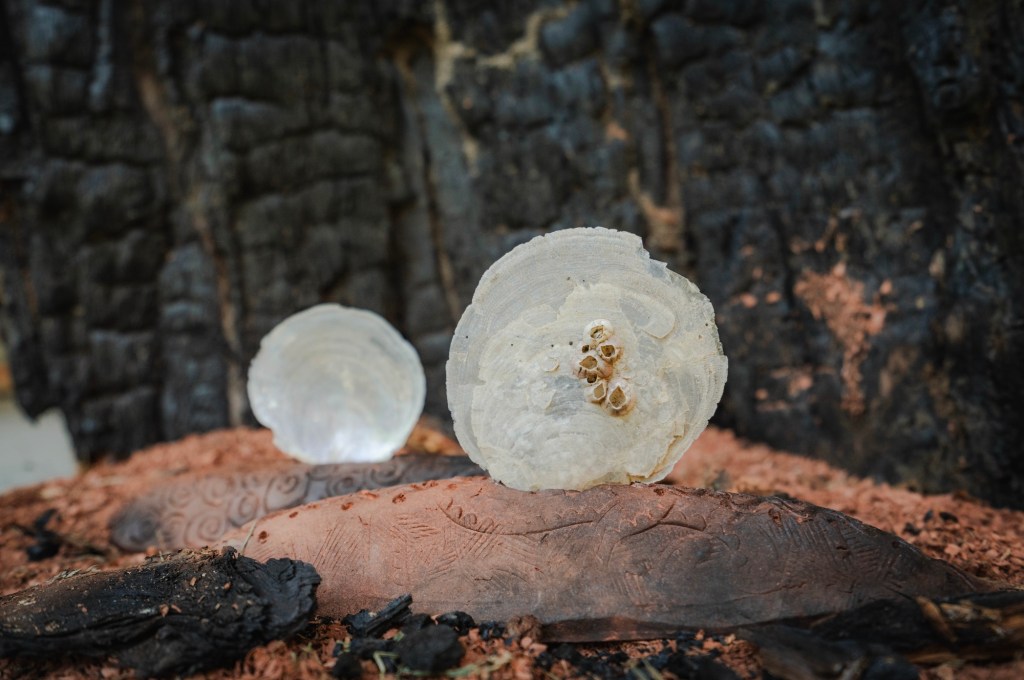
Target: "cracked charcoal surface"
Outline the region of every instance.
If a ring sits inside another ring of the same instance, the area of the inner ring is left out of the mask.
[[[439,673],[457,665],[464,656],[464,649],[459,641],[457,633],[450,627],[443,625],[432,625],[426,628],[408,634],[395,644],[395,651],[403,665],[415,671],[422,671],[430,673]]]
[[[310,565],[285,559],[272,559],[262,564],[228,549],[219,554],[211,551],[187,552],[154,558],[143,564],[119,570],[65,573],[45,584],[0,597],[0,657],[25,656],[40,658],[76,655],[103,658],[115,655],[120,665],[134,669],[140,677],[188,676],[202,670],[228,665],[241,658],[253,647],[293,635],[307,626],[320,578]]]
[[[427,369],[429,413],[445,416],[444,367],[451,332],[485,267],[515,245],[549,229],[600,224],[642,234],[652,254],[694,280],[714,303],[732,369],[718,421],[749,437],[838,462],[856,471],[929,489],[961,488],[998,503],[1021,505],[1020,453],[1024,334],[1019,300],[1024,289],[1024,107],[1024,9],[1020,0],[891,3],[613,2],[515,2],[487,8],[471,2],[274,5],[147,3],[140,13],[107,0],[74,3],[0,1],[0,316],[20,402],[30,414],[59,406],[83,461],[249,419],[243,373],[264,334],[288,314],[325,300],[379,311],[413,341]]]

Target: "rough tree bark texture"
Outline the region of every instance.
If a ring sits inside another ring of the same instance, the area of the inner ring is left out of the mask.
[[[428,412],[446,415],[443,370],[451,330],[484,268],[514,245],[549,229],[598,224],[641,233],[654,254],[697,281],[715,303],[732,371],[718,421],[747,436],[829,459],[857,471],[933,489],[960,488],[1000,503],[1021,504],[1020,412],[1024,406],[1024,238],[1024,4],[1021,0],[884,2],[880,1],[624,0],[474,2],[467,0],[284,3],[79,0],[1,0],[0,5],[0,262],[3,324],[21,405],[33,415],[55,404],[64,411],[82,459],[246,420],[245,371],[262,335],[287,314],[322,300],[379,310],[414,341],[429,375]]]

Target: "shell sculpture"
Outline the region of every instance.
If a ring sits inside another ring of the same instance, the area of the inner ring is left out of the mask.
[[[584,228],[552,232],[515,248],[487,269],[455,331],[447,367],[448,399],[457,438],[472,459],[506,486],[527,491],[552,488],[581,490],[605,483],[653,482],[663,478],[705,427],[722,395],[728,367],[718,335],[712,305],[693,283],[649,257],[637,235],[601,228]]]
[[[373,312],[324,303],[288,317],[262,339],[260,349],[250,366],[248,386],[249,403],[258,421],[273,431],[275,444],[287,454],[307,463],[379,462],[389,459],[405,442],[422,411],[425,397],[425,375],[416,351],[388,322]]]

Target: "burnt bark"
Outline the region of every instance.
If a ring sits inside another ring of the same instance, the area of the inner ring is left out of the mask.
[[[286,559],[272,559],[263,565],[230,549],[218,554],[211,551],[154,557],[141,566],[107,572],[91,572],[62,575],[52,582],[0,598],[0,656],[60,657],[70,655],[97,657],[115,656],[121,665],[135,669],[140,677],[186,675],[231,663],[245,655],[253,647],[294,634],[306,626],[315,604],[315,590],[320,578],[310,565]]]
[[[753,439],[828,459],[854,471],[931,490],[960,488],[997,503],[1020,505],[1024,489],[1019,441],[1024,400],[1024,239],[1024,8],[1020,0],[880,2],[536,1],[343,4],[313,1],[287,6],[222,3],[3,0],[0,6],[0,252],[3,326],[19,398],[27,413],[61,407],[83,461],[247,419],[244,374],[261,336],[286,315],[319,301],[336,301],[380,311],[409,337],[424,359],[429,379],[428,413],[446,417],[443,374],[450,334],[482,271],[511,246],[550,229],[599,224],[640,233],[653,253],[698,282],[715,304],[732,372],[718,421]]]
[[[1009,659],[1017,656],[1024,640],[1024,594],[1019,589],[934,600],[922,598],[872,603],[856,609],[809,620],[770,624],[741,631],[739,636],[757,645],[764,669],[778,677],[790,678],[807,677],[918,677],[918,671],[901,657],[923,664]]]

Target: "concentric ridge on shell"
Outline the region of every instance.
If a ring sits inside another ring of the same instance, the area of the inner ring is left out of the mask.
[[[373,312],[324,303],[288,317],[263,338],[261,346],[250,367],[248,387],[249,403],[258,421],[273,431],[276,446],[301,461],[316,463],[355,462],[377,462],[390,458],[405,442],[422,411],[425,398],[425,375],[416,351],[388,322]]]
[[[649,257],[637,235],[601,228],[563,230],[538,237],[506,254],[485,273],[456,329],[447,366],[448,399],[458,439],[470,456],[496,479],[514,488],[529,490],[545,488],[583,489],[600,484],[658,480],[664,477],[706,425],[722,395],[728,366],[719,340],[711,303],[691,282]]]

